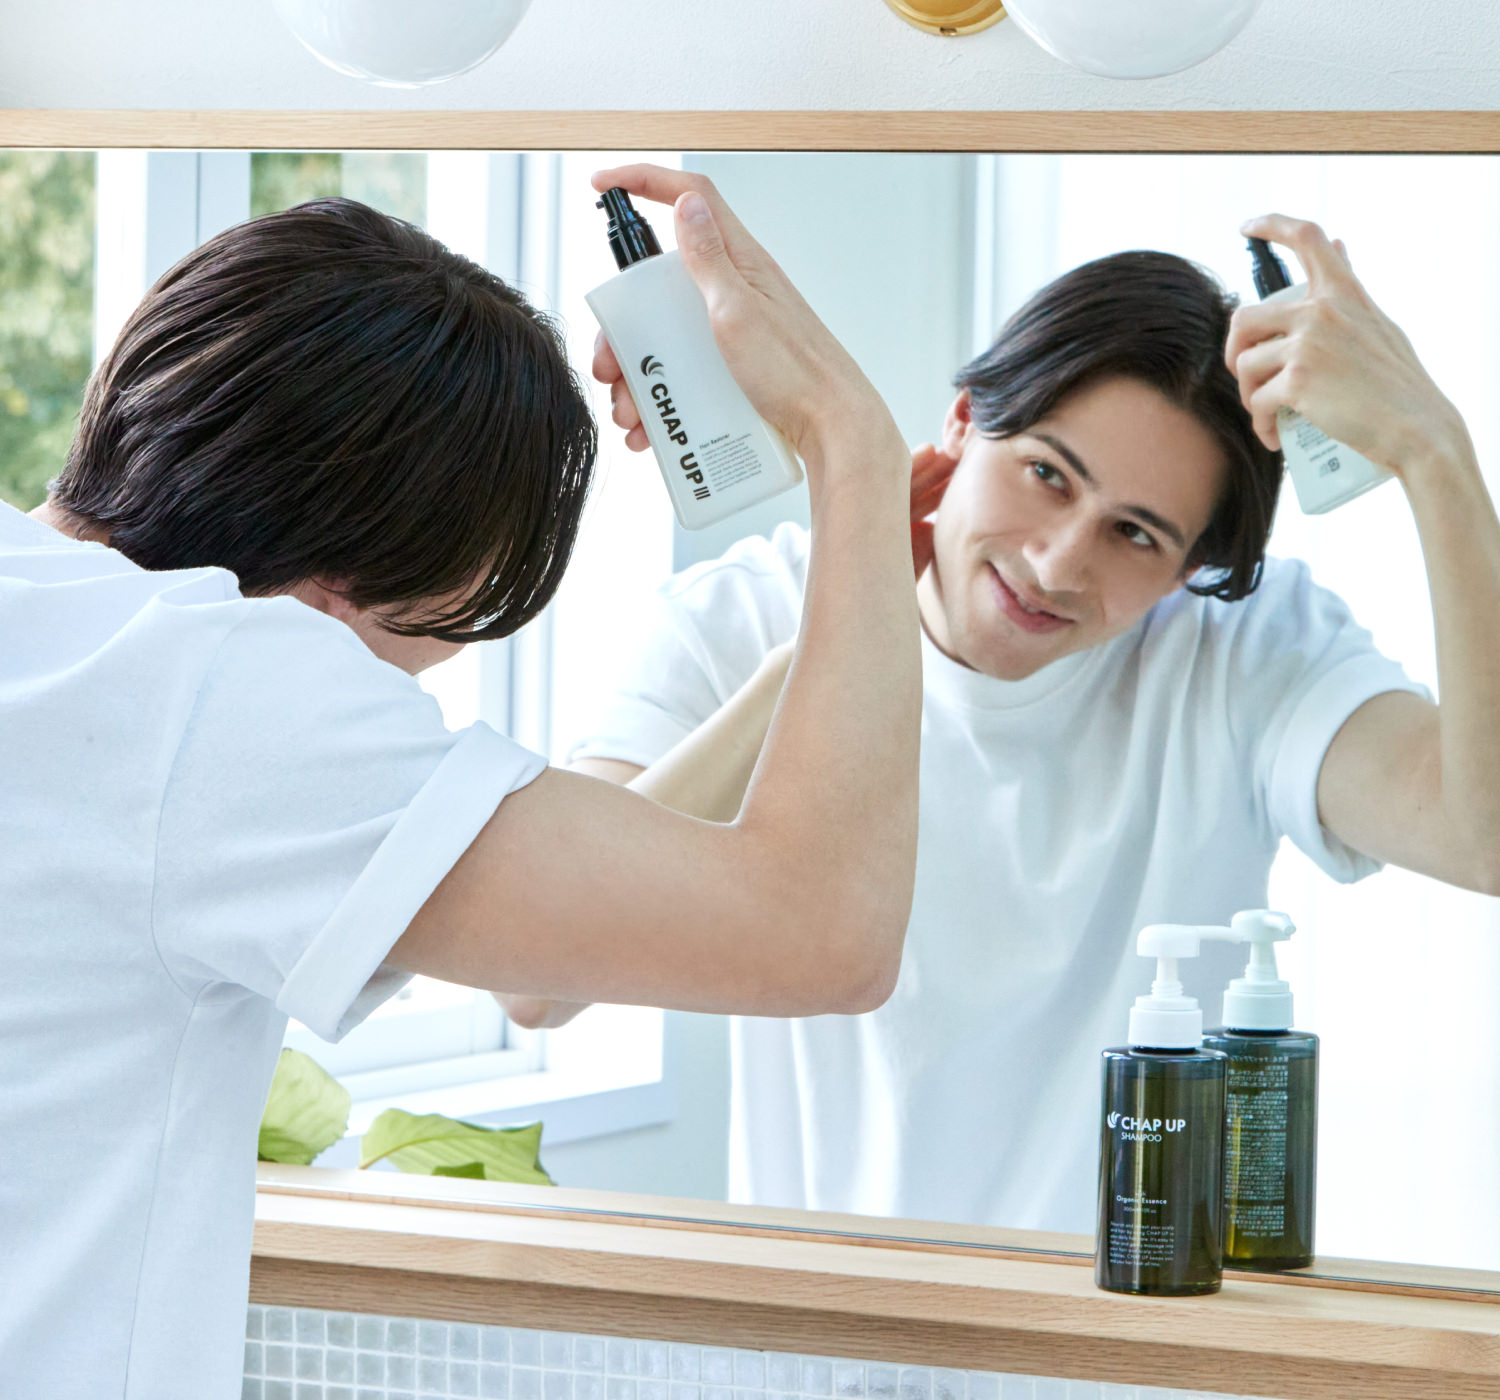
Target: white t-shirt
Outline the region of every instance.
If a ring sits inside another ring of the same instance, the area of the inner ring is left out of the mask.
[[[736,1018],[731,1026],[730,1198],[761,1204],[1082,1232],[1094,1227],[1101,1049],[1124,1042],[1132,999],[1148,989],[1155,966],[1134,954],[1134,934],[1149,922],[1224,923],[1237,910],[1265,905],[1269,865],[1286,834],[1336,880],[1354,880],[1378,868],[1319,827],[1315,783],[1325,749],[1346,717],[1377,692],[1418,688],[1377,651],[1338,598],[1313,584],[1301,562],[1268,561],[1261,588],[1240,604],[1174,592],[1124,635],[1011,683],[957,665],[924,638],[919,848],[914,903],[898,984],[888,1003],[870,1014],[796,1019]],[[574,754],[648,765],[703,721],[747,680],[767,650],[796,633],[806,572],[807,534],[783,525],[770,542],[752,538],[667,583],[630,675]],[[1183,976],[1214,1024],[1225,981],[1243,966],[1245,951],[1208,945]]]
[[[540,773],[545,761],[481,726],[450,735],[435,703],[408,675],[374,657],[349,628],[292,599],[245,599],[224,570],[142,571],[114,551],[73,541],[0,504],[0,1339],[0,1392],[50,1400],[230,1400],[240,1394],[258,1124],[288,1015],[336,1040],[406,980],[381,960],[505,795]]]

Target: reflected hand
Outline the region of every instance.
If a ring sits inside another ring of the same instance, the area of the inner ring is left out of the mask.
[[[932,444],[923,444],[912,451],[911,506],[911,532],[913,559],[916,577],[920,579],[932,562],[934,553],[933,526],[929,518],[939,506],[958,464],[957,460]]]
[[[629,391],[617,359],[602,330],[596,336],[591,371],[597,381],[610,387],[611,419],[618,426],[626,430],[625,444],[630,450],[640,452],[650,446],[639,412]]]
[[[1375,304],[1354,274],[1343,244],[1329,240],[1319,225],[1272,214],[1247,222],[1240,231],[1248,236],[1263,237],[1293,249],[1307,276],[1307,292],[1303,298],[1244,305],[1234,312],[1225,352],[1226,363],[1239,380],[1241,397],[1260,440],[1273,449],[1280,446],[1275,413],[1283,406],[1296,410],[1324,432],[1398,474],[1422,444],[1461,425],[1457,413],[1421,365],[1405,335]]]

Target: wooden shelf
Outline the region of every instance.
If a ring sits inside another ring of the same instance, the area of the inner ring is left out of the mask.
[[[1016,151],[1256,151],[1500,152],[1500,111],[521,111],[97,110],[0,109],[0,147],[63,147],[319,149],[877,150]]]
[[[1130,1299],[1095,1289],[1083,1237],[927,1225],[592,1192],[305,1168],[262,1167],[250,1296],[257,1302],[798,1352],[1310,1400],[1493,1400],[1500,1395],[1500,1277],[1474,1271],[1416,1270],[1329,1260],[1305,1277],[1228,1276],[1220,1295],[1193,1299]],[[890,1234],[862,1240],[852,1232],[873,1226]]]

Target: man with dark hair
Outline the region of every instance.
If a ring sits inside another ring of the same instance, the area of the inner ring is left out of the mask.
[[[890,991],[909,905],[915,836],[919,688],[916,615],[907,574],[907,455],[888,412],[856,367],[704,179],[641,165],[596,178],[675,206],[680,251],[703,291],[724,356],[764,416],[789,436],[806,462],[820,534],[798,661],[740,822],[700,823],[608,784],[561,772],[482,725],[452,734],[411,676],[473,637],[504,636],[545,606],[568,560],[594,461],[594,427],[553,328],[509,288],[415,229],[351,203],[328,200],[239,226],[195,251],[153,288],[90,383],[79,438],[51,499],[30,518],[0,505],[0,1041],[3,1045],[0,1366],[5,1394],[61,1400],[202,1400],[239,1395],[257,1126],[288,1014],[337,1039],[415,972],[496,990],[780,1015],[870,1008]],[[867,768],[851,781],[836,755],[864,752]]]
[[[1169,254],[1128,252],[1077,268],[1038,293],[960,375],[940,444],[915,453],[911,515],[923,644],[924,697],[918,881],[900,977],[890,1001],[865,1016],[731,1023],[731,1198],[764,1204],[1075,1231],[1092,1228],[1097,1156],[1097,1053],[1120,1038],[1142,975],[1133,935],[1149,922],[1225,923],[1238,909],[1264,906],[1271,860],[1285,835],[1337,880],[1355,880],[1387,860],[1471,889],[1500,892],[1500,675],[1491,638],[1500,607],[1500,532],[1462,421],[1317,227],[1268,217],[1245,231],[1291,244],[1309,272],[1309,298],[1239,309],[1207,273]],[[732,817],[773,707],[806,582],[807,535],[786,525],[670,580],[637,664],[575,754],[575,765],[702,816]],[[1441,712],[1299,562],[1264,559],[1281,470],[1274,415],[1285,404],[1401,477],[1421,529],[1438,627]],[[1207,1007],[1242,954],[1208,951],[1188,978]],[[577,1008],[515,1000],[514,1015],[557,1025]],[[634,406],[616,390],[616,420],[638,439]],[[860,772],[865,755],[846,750],[846,772]],[[619,380],[606,348],[596,372]]]

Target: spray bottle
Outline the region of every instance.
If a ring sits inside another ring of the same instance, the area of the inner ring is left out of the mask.
[[[1291,1029],[1293,1000],[1289,985],[1278,977],[1274,946],[1295,932],[1287,915],[1259,910],[1236,914],[1231,924],[1235,939],[1251,945],[1246,975],[1231,982],[1223,1000],[1224,1029],[1209,1032],[1203,1045],[1226,1056],[1226,1125],[1224,1179],[1224,1262],[1227,1267],[1254,1270],[1305,1268],[1313,1262],[1318,1037]]]
[[[1149,925],[1138,934],[1138,953],[1158,960],[1150,994],[1137,998],[1129,1018],[1129,1045],[1105,1050],[1102,1056],[1103,1107],[1095,1277],[1099,1288],[1118,1292],[1169,1296],[1214,1293],[1221,1286],[1222,1161],[1226,1057],[1202,1045],[1202,1013],[1196,1001],[1184,995],[1176,967],[1179,959],[1198,955],[1203,938],[1230,939],[1228,927]]]
[[[714,340],[704,298],[676,251],[663,253],[650,225],[633,207],[625,189],[607,190],[597,204],[609,215],[607,234],[620,273],[585,295],[614,351],[663,475],[678,520],[685,529],[701,529],[794,486],[804,478],[800,462],[788,441],[760,417],[735,381]]]
[[[1393,473],[1333,439],[1295,411],[1284,406],[1277,410],[1277,424],[1284,460],[1304,514],[1323,514],[1393,477]],[[1293,285],[1285,265],[1264,238],[1251,238],[1247,241],[1253,258],[1253,283],[1262,301],[1293,299],[1305,295],[1306,283]]]

